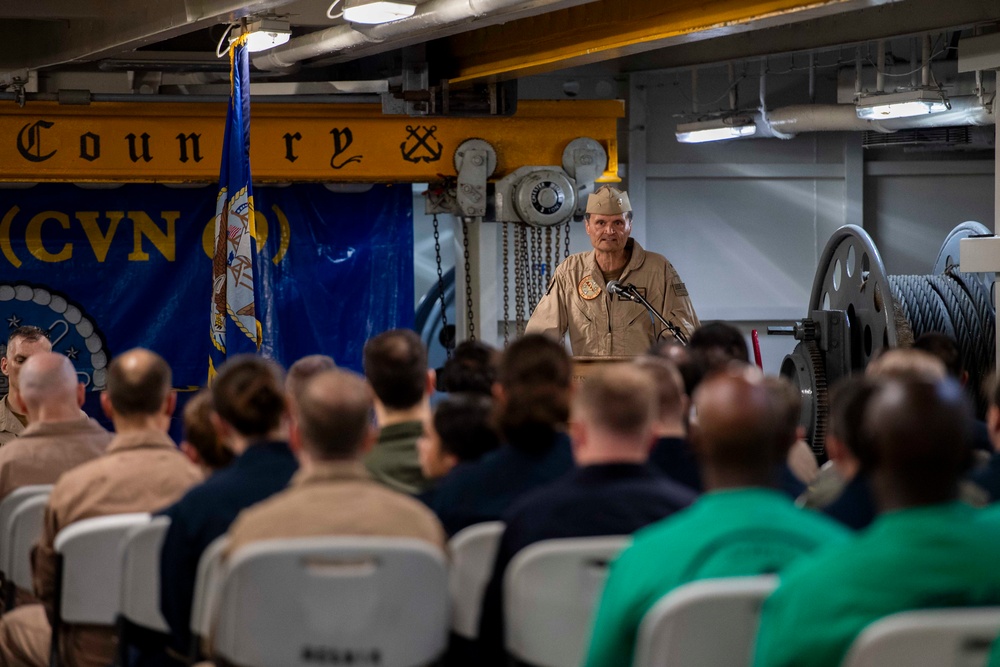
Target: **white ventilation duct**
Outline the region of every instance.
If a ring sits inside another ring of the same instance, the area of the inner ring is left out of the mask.
[[[253,57],[253,65],[262,70],[278,71],[292,67],[305,60],[325,56],[324,61],[329,63],[344,62],[369,55],[449,36],[470,30],[588,3],[594,0],[430,0],[418,6],[413,16],[388,23],[370,26],[343,24],[292,39],[286,44]]]
[[[763,117],[758,113],[756,119],[758,126],[756,137],[768,137],[787,138],[807,132],[848,131],[872,131],[888,133],[906,129],[973,125],[984,126],[995,124],[995,118],[976,95],[950,98],[951,109],[946,112],[882,121],[869,121],[858,118],[854,105],[844,104],[816,105],[796,105],[769,110]]]

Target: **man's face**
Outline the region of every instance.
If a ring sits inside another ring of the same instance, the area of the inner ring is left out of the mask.
[[[623,250],[631,232],[631,221],[627,219],[625,214],[609,215],[591,214],[585,224],[586,230],[594,249],[604,252],[618,252]]]
[[[6,355],[0,361],[0,371],[9,378],[10,387],[19,389],[19,374],[24,362],[34,354],[51,351],[51,343],[46,339],[40,339],[36,341],[30,341],[23,338],[15,338],[8,343]]]

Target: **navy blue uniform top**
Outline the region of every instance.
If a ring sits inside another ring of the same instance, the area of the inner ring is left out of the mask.
[[[176,650],[186,653],[190,640],[190,618],[197,567],[201,554],[212,541],[225,533],[242,510],[263,500],[284,489],[298,467],[296,458],[285,442],[262,442],[253,444],[228,467],[215,473],[201,484],[191,489],[177,502],[161,512],[172,519],[162,547],[160,570],[160,602],[161,610],[172,632],[170,645]]]
[[[700,469],[689,442],[685,438],[669,437],[662,437],[657,440],[649,456],[649,464],[674,480],[698,492],[703,491]]]
[[[437,514],[449,536],[472,524],[500,519],[514,501],[525,493],[556,479],[574,467],[569,437],[563,433],[555,433],[550,444],[537,451],[526,451],[507,444],[485,455],[476,462],[460,464],[444,477],[428,500],[430,508]]]
[[[483,664],[504,664],[503,636],[503,577],[510,562],[517,552],[534,543],[549,539],[630,534],[689,505],[697,496],[694,491],[662,475],[652,467],[636,464],[618,463],[587,466],[573,471],[550,484],[522,497],[503,517],[506,527],[497,553],[492,576],[484,595],[479,636]]]
[[[867,477],[864,473],[859,472],[847,484],[840,495],[820,511],[851,528],[858,530],[865,528],[873,522],[877,514],[875,502]]]

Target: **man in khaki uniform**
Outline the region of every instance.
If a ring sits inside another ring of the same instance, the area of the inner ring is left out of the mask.
[[[53,607],[56,593],[57,557],[54,548],[55,537],[66,526],[83,519],[114,514],[155,511],[175,501],[191,486],[201,481],[201,473],[186,458],[166,434],[177,396],[171,390],[171,369],[161,357],[147,350],[135,349],[118,356],[109,366],[108,389],[101,396],[102,407],[114,423],[116,434],[104,455],[65,473],[56,483],[45,511],[43,532],[33,558],[35,593],[42,603],[17,608],[0,618],[0,665],[45,667],[49,664]],[[63,664],[73,667],[106,667],[114,658],[116,638],[114,627],[72,625],[62,624],[59,640]]]
[[[20,368],[32,355],[42,352],[51,352],[52,346],[43,330],[34,326],[21,326],[12,331],[9,336],[5,354],[0,360],[0,370],[8,379],[8,393],[0,402],[0,446],[13,440],[21,434],[28,423],[28,416],[21,412],[17,402],[20,392]]]
[[[612,280],[633,284],[652,307],[689,337],[699,324],[685,286],[673,266],[662,255],[644,250],[631,236],[632,212],[627,193],[605,184],[589,197],[585,217],[586,230],[595,250],[572,255],[559,265],[545,295],[540,301],[527,324],[526,333],[540,333],[563,337],[568,331],[573,354],[579,356],[633,356],[646,352],[661,337],[672,337],[658,322],[654,325],[647,310],[641,304],[607,293],[607,283]]]
[[[417,500],[388,488],[370,478],[360,458],[375,444],[377,433],[369,418],[373,408],[371,389],[362,378],[348,371],[330,369],[312,378],[301,393],[291,429],[291,445],[299,453],[300,468],[288,489],[242,512],[228,532],[230,539],[227,555],[250,543],[266,539],[318,536],[389,536],[421,539],[443,549],[446,535],[435,515]]]

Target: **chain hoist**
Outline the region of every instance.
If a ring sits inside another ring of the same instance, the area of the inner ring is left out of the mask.
[[[503,273],[503,321],[504,343],[505,348],[509,343],[509,270],[508,266],[509,256],[509,223],[502,223],[502,251]]]
[[[552,276],[553,271],[552,256],[552,231],[551,227],[546,227],[544,231],[545,243],[545,253],[544,264],[545,268],[544,275],[544,280],[543,295]]]
[[[526,239],[527,229],[523,223],[517,223],[515,227],[516,241],[515,258],[516,266],[515,270],[516,290],[515,296],[516,302],[517,331],[519,336],[524,334],[526,322],[525,309],[527,286],[526,282],[527,270],[527,243]]]
[[[437,274],[441,321],[442,326],[441,333],[441,339],[443,342],[447,334],[448,324],[446,308],[446,302],[445,287],[442,268],[439,222],[436,212],[432,217],[433,227],[433,233],[435,253],[436,269]],[[445,348],[447,356],[451,357],[451,347],[443,344]]]
[[[464,258],[465,286],[467,313],[467,323],[470,342],[476,340],[473,306],[471,270],[468,233],[468,223],[466,218],[462,216],[462,227]]]
[[[564,249],[563,260],[568,259],[570,252],[570,222],[568,221],[563,225],[564,229],[565,238],[564,243]]]

